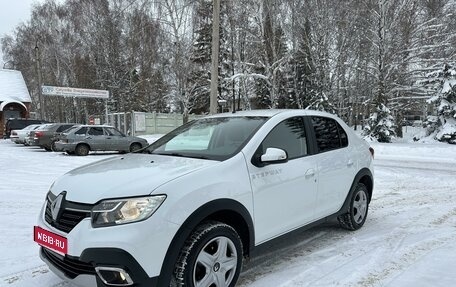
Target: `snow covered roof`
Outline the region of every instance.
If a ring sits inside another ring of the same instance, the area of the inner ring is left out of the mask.
[[[0,102],[31,102],[31,98],[21,72],[14,70],[0,69]]]

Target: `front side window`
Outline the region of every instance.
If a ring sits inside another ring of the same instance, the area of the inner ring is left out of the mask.
[[[117,136],[121,137],[124,135],[121,132],[114,128],[110,128],[112,127],[108,128],[105,128],[106,131],[108,135],[113,136]]]
[[[85,135],[87,132],[87,127],[82,127],[74,133],[77,135]]]
[[[156,154],[187,157],[211,159],[216,160],[224,160],[236,154],[247,142],[256,131],[268,118],[266,117],[240,117],[211,118],[196,120],[180,127],[164,136],[151,145],[147,150],[151,153]]]
[[[287,151],[288,159],[292,159],[304,156],[308,154],[307,139],[303,119],[300,117],[295,117],[286,120],[280,123],[275,127],[271,131],[266,137],[261,144],[257,153],[262,154],[266,152],[267,148],[277,148]]]
[[[348,145],[348,140],[347,135],[343,129],[334,119],[314,116],[315,117],[311,117],[312,124],[314,129],[318,148],[318,152],[324,152],[344,147]]]

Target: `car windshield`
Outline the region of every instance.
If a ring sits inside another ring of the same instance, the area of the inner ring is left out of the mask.
[[[218,160],[222,161],[229,158],[241,150],[246,143],[258,129],[268,118],[266,117],[218,117],[216,118],[208,118],[193,121],[180,127],[164,136],[151,145],[146,149],[149,153],[165,155]]]
[[[39,130],[42,131],[46,129],[47,127],[51,125],[52,124],[45,124],[38,126],[39,127],[35,130]]]

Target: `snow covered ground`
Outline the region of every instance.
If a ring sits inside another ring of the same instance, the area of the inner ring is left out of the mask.
[[[375,167],[375,191],[365,226],[359,231],[351,232],[340,229],[336,223],[318,227],[301,233],[289,240],[278,243],[275,247],[246,264],[238,285],[244,287],[269,286],[273,287],[320,286],[456,286],[456,146],[436,143],[430,144],[405,143],[383,144],[373,143],[376,152]],[[110,156],[110,154],[98,154],[85,157],[68,156],[61,153],[51,153],[35,148],[16,145],[7,140],[0,140],[0,217],[0,287],[72,287],[51,273],[38,257],[38,247],[33,241],[33,227],[49,187],[58,176],[78,166]]]

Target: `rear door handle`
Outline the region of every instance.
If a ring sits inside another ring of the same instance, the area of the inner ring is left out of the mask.
[[[347,164],[348,168],[349,167],[353,166],[354,162],[351,160],[349,160]]]

